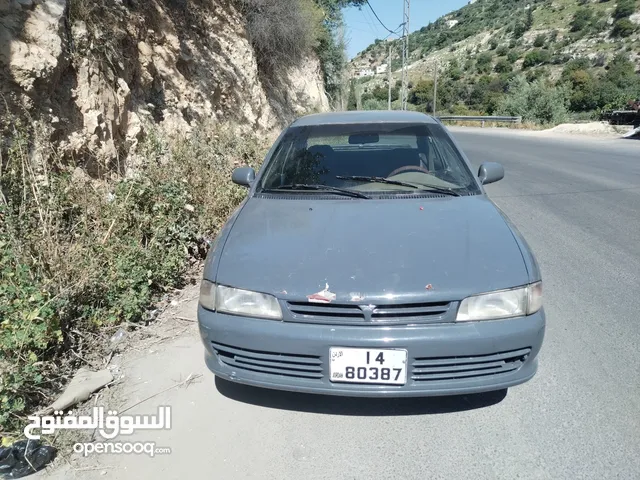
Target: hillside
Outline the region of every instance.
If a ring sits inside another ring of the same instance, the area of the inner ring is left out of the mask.
[[[526,2],[519,0],[477,0],[411,34],[409,39],[410,59],[410,108],[431,111],[433,98],[433,77],[436,66],[440,77],[437,104],[438,112],[492,114],[497,113],[522,114],[539,123],[557,123],[569,117],[576,119],[593,117],[602,109],[623,107],[629,100],[640,98],[640,2],[632,0],[541,0]],[[398,98],[401,46],[400,40],[377,41],[355,57],[350,65],[359,107],[367,109],[386,108],[387,96],[387,74],[358,78],[358,71],[387,63],[388,49],[392,48],[393,98]]]

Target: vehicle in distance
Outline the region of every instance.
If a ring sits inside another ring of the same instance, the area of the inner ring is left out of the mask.
[[[279,135],[258,172],[244,166],[233,171],[233,182],[248,187],[248,194],[213,242],[206,261],[198,308],[199,329],[209,370],[224,379],[260,387],[303,392],[352,396],[437,396],[500,390],[531,380],[537,370],[537,359],[545,332],[541,274],[534,256],[523,237],[485,193],[484,185],[503,179],[504,170],[498,163],[483,163],[475,176],[470,163],[446,127],[428,115],[410,111],[320,113],[297,119]]]

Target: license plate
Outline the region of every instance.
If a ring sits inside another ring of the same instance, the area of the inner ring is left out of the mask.
[[[407,370],[407,350],[397,349],[370,349],[330,347],[330,381],[335,382],[402,385],[406,384]]]

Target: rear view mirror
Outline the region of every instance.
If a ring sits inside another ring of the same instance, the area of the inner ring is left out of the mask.
[[[353,144],[358,145],[364,144],[379,143],[379,136],[376,132],[376,134],[354,134],[349,136],[349,144]]]
[[[255,172],[253,168],[249,167],[240,167],[233,170],[232,175],[232,182],[242,186],[249,187],[255,179]]]
[[[478,176],[480,182],[484,185],[496,182],[504,178],[504,169],[502,165],[498,163],[494,162],[485,162],[479,167]]]

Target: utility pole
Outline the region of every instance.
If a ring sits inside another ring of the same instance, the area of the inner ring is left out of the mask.
[[[388,110],[392,109],[391,105],[392,103],[391,94],[392,88],[391,84],[392,80],[391,61],[392,59],[391,54],[392,56],[392,51],[391,42],[389,42],[388,65],[387,63],[388,77]]]
[[[436,115],[437,93],[438,71],[438,64],[437,59],[434,64],[434,86],[433,107],[433,117],[437,116]]]
[[[349,84],[345,74],[346,72],[346,65],[343,64],[339,78],[334,79],[340,82],[339,87],[339,92],[340,110],[344,111],[346,108],[345,95],[348,99],[350,89],[349,88]],[[344,50],[345,42],[345,37],[344,24],[340,22],[338,29],[338,36],[341,46]],[[325,84],[325,89],[327,87]]]
[[[408,70],[409,48],[409,40],[410,8],[410,0],[404,0],[404,4],[403,15],[404,19],[403,28],[403,38],[402,73],[402,109],[407,110],[408,92]]]

